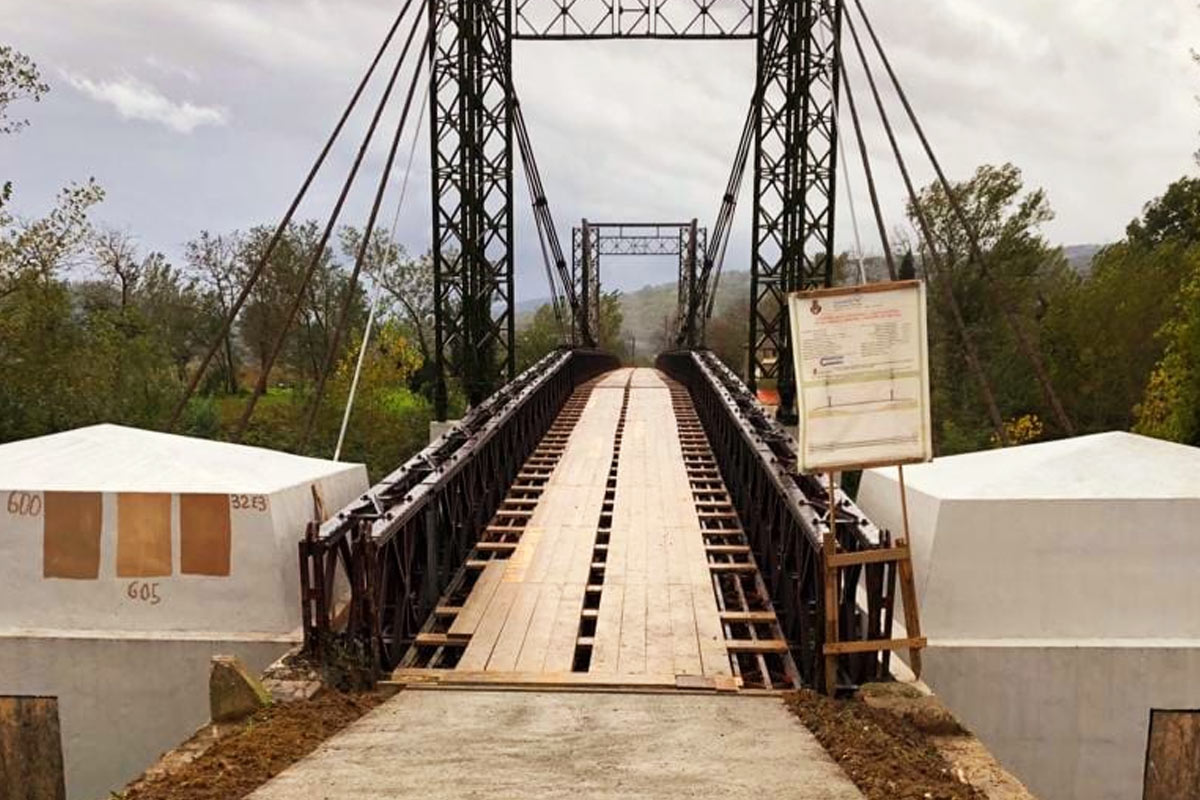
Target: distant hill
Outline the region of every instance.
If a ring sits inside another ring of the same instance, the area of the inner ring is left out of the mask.
[[[623,330],[626,340],[636,339],[638,354],[651,355],[657,352],[674,333],[673,325],[677,307],[678,290],[675,281],[656,285],[647,285],[638,290],[622,292],[621,302],[624,321]],[[717,291],[717,312],[735,302],[748,302],[750,287],[750,273],[746,271],[732,271],[722,273]],[[518,328],[528,325],[537,309],[550,302],[548,297],[518,302],[516,307]]]
[[[674,334],[674,318],[677,306],[677,286],[675,281],[622,292],[623,331],[626,341],[636,340],[637,354],[644,356],[650,356],[660,351]],[[717,313],[736,303],[748,304],[750,292],[750,271],[727,271],[722,274],[718,288],[716,308]],[[1089,276],[1093,259],[1106,245],[1084,244],[1062,247],[1063,253],[1070,267],[1082,276]],[[863,271],[868,282],[886,281],[888,277],[886,260],[881,256],[869,256],[863,260]],[[549,302],[549,298],[537,298],[520,302],[516,306],[518,328],[527,325],[538,308]],[[857,282],[858,263],[852,260],[845,265],[851,282]]]
[[[1094,258],[1106,245],[1084,244],[1082,245],[1063,246],[1062,251],[1070,267],[1078,274],[1085,277],[1090,275]]]

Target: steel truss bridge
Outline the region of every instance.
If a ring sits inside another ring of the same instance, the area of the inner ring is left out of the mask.
[[[798,685],[851,686],[887,676],[892,649],[920,646],[920,639],[892,640],[898,594],[911,621],[917,610],[896,586],[904,568],[887,554],[905,547],[869,521],[847,497],[798,472],[795,444],[781,424],[795,420],[786,296],[790,291],[832,283],[836,203],[843,132],[853,132],[882,250],[893,278],[895,270],[864,131],[868,110],[881,123],[923,239],[924,267],[932,277],[947,268],[912,180],[884,95],[891,91],[938,176],[986,277],[985,258],[860,0],[410,0],[406,0],[179,406],[181,411],[369,87],[387,81],[291,310],[293,319],[387,111],[398,108],[398,119],[364,230],[375,232],[406,134],[416,147],[421,119],[413,101],[424,86],[432,171],[431,215],[437,412],[445,419],[449,382],[458,381],[470,404],[465,418],[349,506],[308,529],[300,546],[305,643],[313,654],[350,653],[375,673],[418,670],[447,680],[456,672],[515,674],[528,663],[565,681],[647,681],[651,663],[670,679],[764,689]],[[586,39],[745,40],[756,48],[756,82],[715,223],[581,222],[565,255],[513,81],[513,42]],[[599,350],[600,260],[627,254],[674,255],[680,264],[675,350],[658,356],[657,371],[621,371],[616,358]],[[518,375],[515,362],[514,214],[519,156],[564,346]],[[751,183],[751,308],[746,375],[736,375],[704,347],[705,332],[747,169]],[[331,373],[357,282],[367,265],[370,236],[363,236],[323,374]],[[779,415],[768,414],[756,400],[760,380],[779,386]],[[984,397],[991,394],[965,327],[961,344]],[[867,103],[856,102],[847,67],[855,58],[870,91]],[[267,385],[273,355],[245,411],[239,436]],[[322,378],[311,406],[306,443],[326,385]],[[650,647],[661,639],[673,641],[673,661]],[[949,281],[941,281],[948,307],[958,309]]]

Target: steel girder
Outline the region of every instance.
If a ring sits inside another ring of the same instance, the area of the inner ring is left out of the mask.
[[[511,103],[511,37],[507,28],[508,0],[431,0],[429,7],[432,42],[431,67],[432,204],[435,313],[436,409],[439,419],[445,419],[447,410],[447,371],[460,377],[469,405],[476,406],[500,384],[513,379],[515,371],[515,322],[513,311],[513,121]],[[499,37],[488,26],[505,26]]]
[[[746,385],[710,351],[690,350],[660,355],[658,366],[687,387],[738,514],[805,686],[822,686],[824,671],[824,537],[828,535],[828,489],[816,478],[798,474],[794,440],[764,412]],[[875,563],[842,570],[838,592],[839,641],[890,639],[896,594],[895,565]],[[847,496],[837,493],[838,543],[843,552],[859,552],[891,546],[890,534],[874,526]],[[887,678],[890,655],[871,652],[839,657],[839,683],[851,686]]]
[[[480,404],[451,430],[323,524],[310,524],[299,548],[305,649],[329,664],[338,662],[337,653],[348,654],[372,674],[395,667],[496,511],[525,460],[540,441],[577,385],[619,365],[613,357],[591,351],[558,351],[547,356]]]
[[[762,0],[759,9],[757,130],[755,136],[754,207],[752,247],[752,305],[748,386],[754,391],[760,379],[776,380],[780,393],[780,416],[785,421],[794,421],[795,394],[786,298],[789,292],[804,288],[831,285],[833,263],[837,144],[836,135],[842,0]]]

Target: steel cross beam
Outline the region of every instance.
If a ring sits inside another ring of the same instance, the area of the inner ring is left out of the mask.
[[[514,12],[514,39],[564,40],[635,38],[668,40],[677,39],[753,39],[756,35],[755,0],[516,0]]]

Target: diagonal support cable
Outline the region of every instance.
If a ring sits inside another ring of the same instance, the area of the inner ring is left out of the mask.
[[[513,128],[525,174],[556,319],[562,331],[566,329],[557,281],[573,318],[577,318],[582,310],[554,222],[520,102],[509,69],[510,82],[507,88],[511,111]],[[496,52],[508,52],[500,44],[501,24],[492,5],[485,4],[487,12],[486,23],[487,33]]]
[[[763,86],[758,85],[753,93],[735,157],[712,236],[708,241],[695,290],[691,295],[687,308],[681,308],[678,321],[677,346],[702,344],[703,333],[695,328],[712,317],[718,288],[746,168],[755,139],[758,106],[762,103]],[[782,21],[775,17],[767,34],[768,52],[774,52],[783,30]]]
[[[867,15],[861,0],[853,0],[876,51],[937,175],[938,181],[957,220],[967,234],[972,257],[990,286],[993,280],[979,242],[978,230],[970,222],[958,197],[951,186],[898,77]],[[1006,321],[1031,367],[1041,390],[1060,426],[1067,435],[1074,435],[1075,427],[1059,397],[1039,352],[1009,305],[1002,300],[999,304]],[[861,55],[862,49],[851,15],[846,16]],[[866,69],[866,58],[864,53],[862,59]]]
[[[323,400],[327,381],[335,366],[338,351],[356,291],[360,274],[364,267],[378,217],[391,177],[402,138],[407,125],[415,93],[423,72],[426,56],[431,46],[432,32],[427,32],[426,39],[417,60],[381,178],[379,182],[372,207],[356,256],[355,263],[345,293],[338,318],[310,408],[301,442],[301,450],[306,447]],[[407,172],[404,179],[407,184]]]
[[[241,312],[254,287],[290,225],[301,203],[324,164],[394,39],[413,1],[406,0],[338,121],[273,235],[266,249],[254,268],[222,323],[222,327],[194,373],[183,395],[177,404],[168,423],[167,430],[175,430],[181,416],[216,354]]]
[[[910,204],[917,217],[919,227],[928,246],[936,283],[941,286],[947,304],[950,308],[964,348],[964,355],[983,396],[993,429],[1002,445],[1008,445],[1007,435],[995,396],[979,355],[978,350],[962,316],[961,309],[948,277],[942,280],[937,280],[939,274],[945,274],[946,270],[932,233],[932,225],[916,190],[873,73],[849,14],[846,19],[879,115],[905,186]],[[842,67],[845,85],[849,83],[844,61]]]
[[[247,427],[259,400],[266,392],[271,371],[281,352],[291,328],[295,321],[313,276],[325,255],[329,240],[337,224],[348,196],[354,184],[407,58],[410,48],[423,21],[423,14],[417,13],[404,45],[367,131],[334,208],[329,217],[320,240],[313,253],[299,286],[295,290],[286,320],[261,371],[253,392],[233,433],[233,441],[240,441]]]

